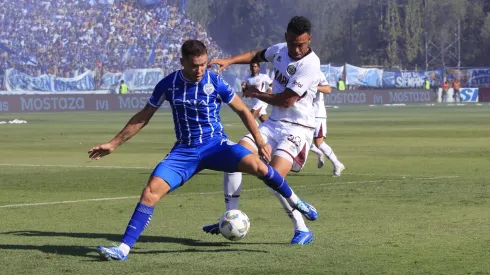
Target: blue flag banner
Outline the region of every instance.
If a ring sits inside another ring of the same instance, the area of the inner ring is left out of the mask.
[[[390,72],[384,71],[382,75],[382,87],[385,88],[394,88],[395,86],[395,84],[396,72]]]
[[[164,73],[162,69],[156,68],[154,69],[137,69],[124,71],[121,79],[124,80],[130,90],[153,90],[157,83],[164,77]]]
[[[35,93],[44,92],[48,93],[55,92],[87,91],[95,89],[94,75],[92,71],[88,71],[74,78],[64,78],[56,77],[51,75],[31,76],[14,69],[8,69],[6,73],[6,85],[7,91],[24,92],[28,93],[31,92]]]
[[[329,85],[336,88],[339,78],[341,78],[344,70],[344,66],[336,67],[329,64],[327,65],[321,65],[321,70],[324,74]]]
[[[471,69],[467,70],[468,86],[470,87],[474,87],[483,88],[490,87],[490,68],[480,68],[478,69]]]
[[[363,86],[368,87],[382,87],[382,80],[383,70],[375,69],[369,69],[357,67],[351,65],[347,65],[346,68],[347,79],[346,83],[349,85]]]

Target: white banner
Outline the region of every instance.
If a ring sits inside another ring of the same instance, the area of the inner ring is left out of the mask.
[[[344,70],[344,66],[336,67],[332,66],[329,64],[327,65],[321,65],[321,70],[324,74],[325,76],[327,81],[331,87],[336,87],[338,81],[340,77],[341,79]]]
[[[370,87],[382,87],[382,80],[383,70],[377,69],[369,69],[357,67],[351,65],[347,65],[346,68],[346,84],[351,85]]]
[[[94,75],[92,71],[88,71],[74,78],[61,78],[50,75],[43,75],[35,77],[30,76],[15,69],[8,69],[6,72],[6,85],[7,91],[12,92],[35,93],[67,92],[76,91],[81,91],[94,90],[95,88]]]
[[[154,69],[137,69],[124,71],[121,79],[124,80],[130,90],[134,91],[137,90],[153,90],[160,80],[164,78],[164,73],[162,69],[156,68]]]
[[[116,88],[119,84],[120,80],[122,76],[122,73],[104,73],[104,74],[101,79],[101,84],[100,88],[103,89],[107,89],[107,90]]]

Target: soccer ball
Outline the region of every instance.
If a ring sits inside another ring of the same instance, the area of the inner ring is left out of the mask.
[[[245,237],[248,232],[250,228],[250,222],[248,217],[245,213],[240,210],[229,210],[224,213],[220,219],[219,224],[219,228],[222,235],[227,239],[233,241],[237,241]]]

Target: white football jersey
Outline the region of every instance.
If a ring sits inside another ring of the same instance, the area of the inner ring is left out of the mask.
[[[282,43],[271,46],[265,51],[265,58],[274,65],[274,79],[272,93],[274,94],[283,93],[287,87],[296,93],[301,97],[290,108],[286,108],[277,106],[272,106],[270,119],[290,122],[313,128],[315,125],[315,115],[313,105],[313,100],[316,95],[319,82],[318,73],[320,70],[320,61],[317,55],[312,51],[301,59],[296,60],[289,57],[286,43]]]
[[[259,73],[258,75],[249,77],[246,80],[246,85],[249,86],[253,86],[257,88],[260,92],[265,93],[266,93],[267,89],[273,82],[271,78],[268,75]]]
[[[324,94],[320,92],[317,92],[317,94],[313,102],[313,106],[315,110],[315,117],[318,118],[327,118],[327,113],[324,101]],[[329,86],[329,84],[323,72],[320,72],[320,76],[319,74],[320,80],[318,86]]]

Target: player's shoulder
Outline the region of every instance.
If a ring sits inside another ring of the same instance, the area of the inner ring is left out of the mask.
[[[321,63],[319,58],[317,54],[316,54],[312,49],[310,53],[309,53],[300,60],[301,62],[302,63],[306,65],[316,66],[320,67]]]
[[[287,44],[285,43],[279,43],[271,46],[266,49],[265,56],[269,61],[273,61],[270,59],[273,58],[275,55],[285,53],[287,54]]]
[[[206,78],[205,81],[207,82],[209,78],[209,83],[210,83],[217,86],[218,85],[222,84],[230,86],[229,85],[225,79],[218,74],[208,70],[204,73],[206,74]]]
[[[217,73],[207,70],[205,72],[205,78],[206,78],[205,81],[211,83],[215,85],[217,85],[222,79]]]

